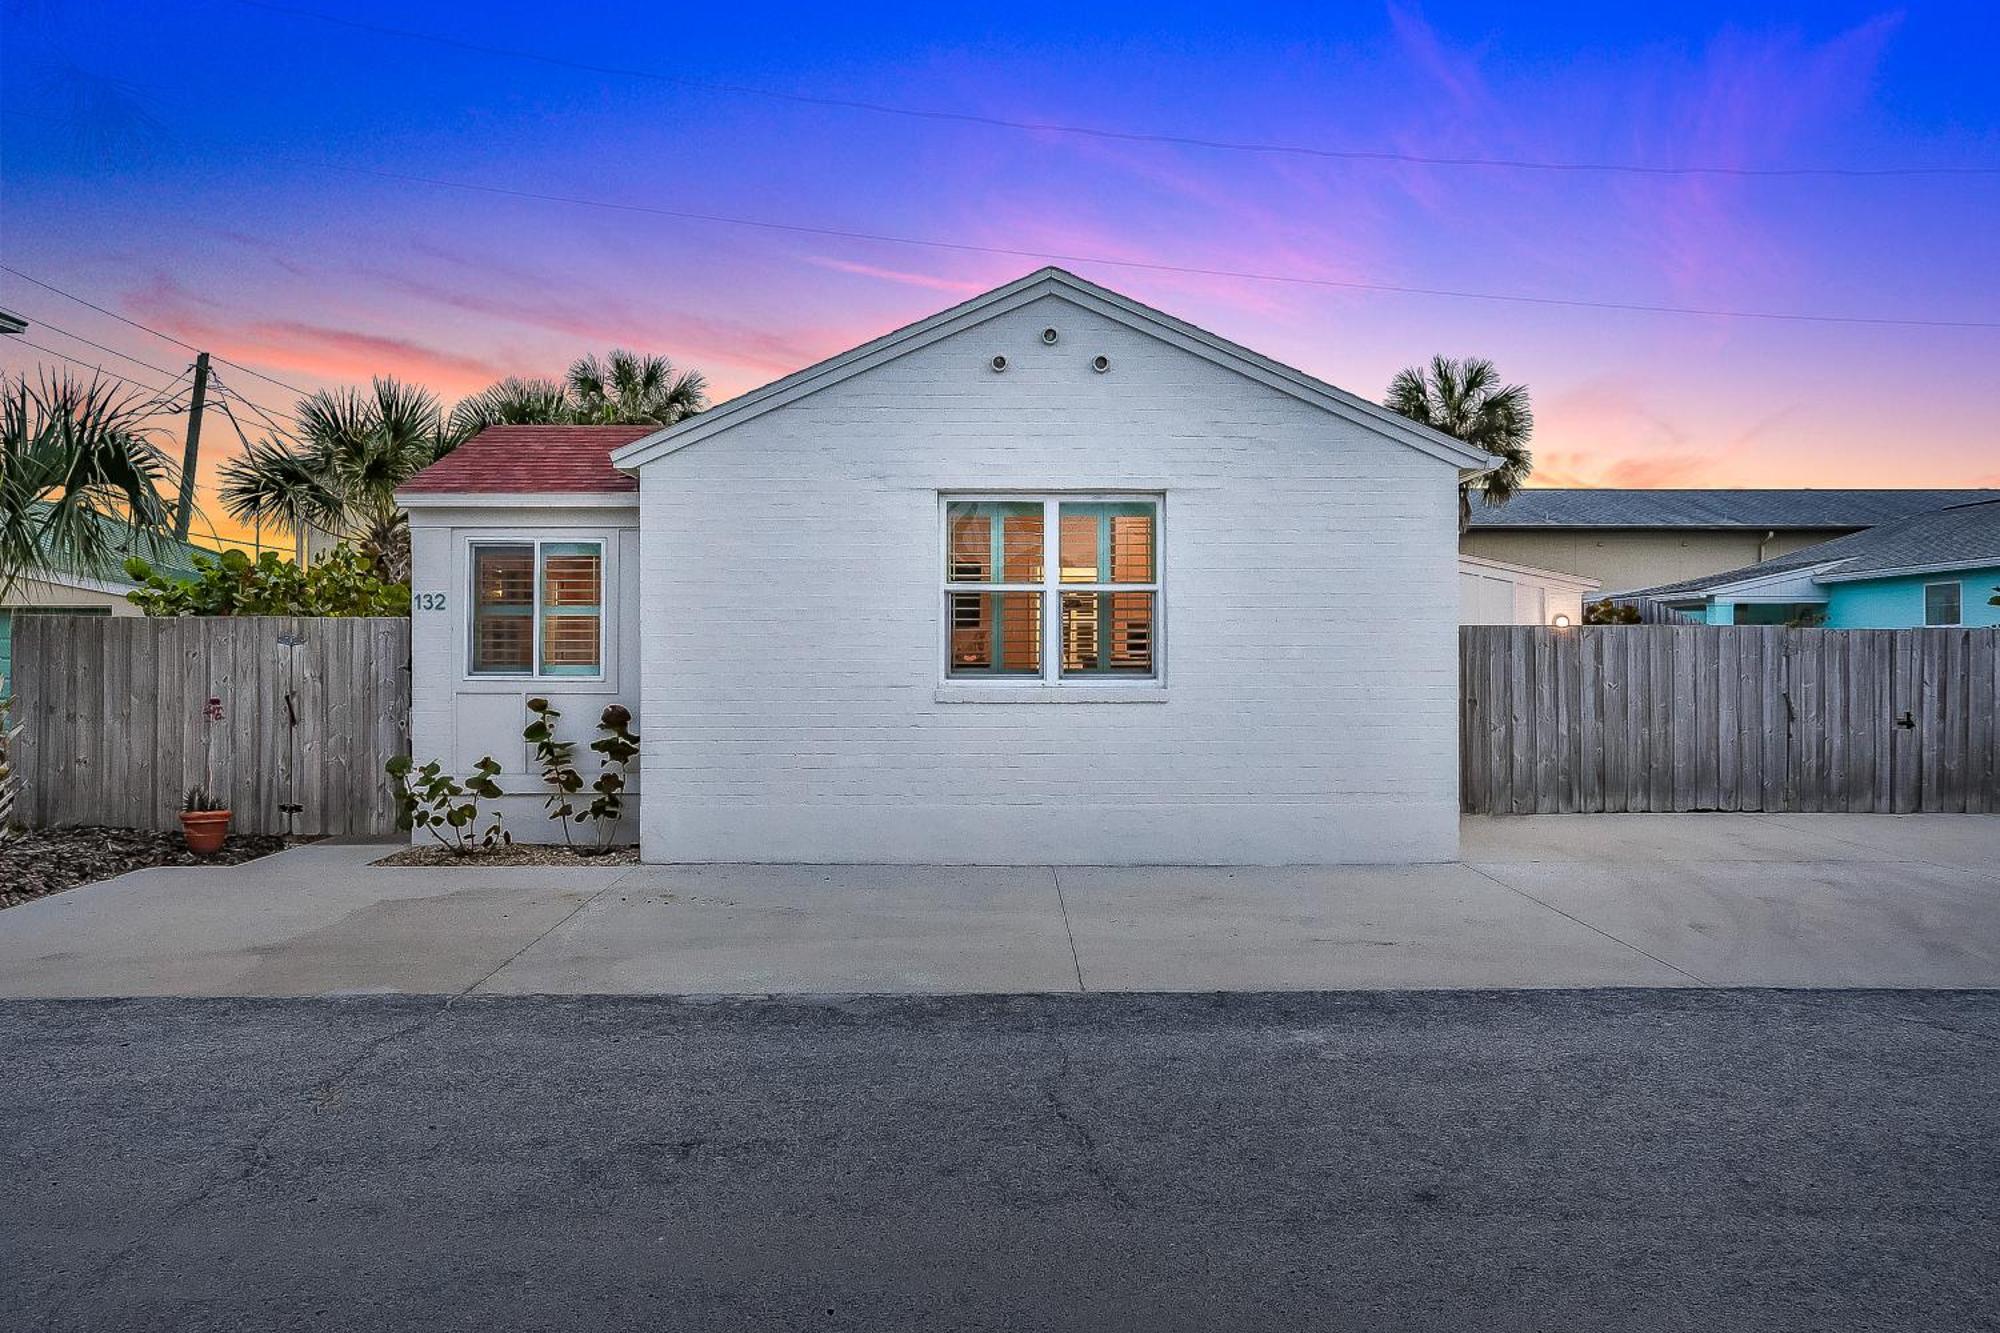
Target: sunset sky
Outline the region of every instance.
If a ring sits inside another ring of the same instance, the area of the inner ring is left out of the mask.
[[[1534,393],[1539,483],[1644,486],[2000,486],[2000,6],[1798,4],[1746,21],[1737,6],[1498,6],[924,5],[905,10],[652,6],[630,16],[554,21],[541,6],[9,3],[0,192],[0,263],[273,379],[222,365],[225,385],[273,410],[307,389],[393,373],[453,398],[507,374],[556,374],[577,354],[630,345],[705,371],[719,400],[1052,261],[1357,392],[1378,398],[1395,369],[1437,353],[1489,356]],[[154,382],[168,377],[76,342],[73,333],[178,374],[185,348],[0,271],[0,304],[28,318],[43,347]],[[1828,322],[1596,308],[1591,303],[1905,322]],[[1543,167],[1429,164],[1325,153],[1539,162]],[[1245,151],[1119,136],[1218,140],[1316,151]],[[9,371],[54,361],[31,347],[0,340]],[[1568,168],[1587,165],[1728,168],[1698,175]],[[1114,131],[1115,136],[996,126],[979,118]],[[236,441],[224,424],[207,461]]]

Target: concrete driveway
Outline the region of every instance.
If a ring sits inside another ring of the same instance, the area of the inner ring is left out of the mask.
[[[1638,815],[1468,819],[1462,864],[1388,868],[825,867],[767,866],[410,869],[368,866],[385,847],[318,844],[236,868],[147,870],[0,912],[0,996],[634,993],[916,993],[1744,986],[1825,987],[2000,987],[2000,816]]]

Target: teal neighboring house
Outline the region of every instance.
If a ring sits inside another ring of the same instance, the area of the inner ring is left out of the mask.
[[[135,586],[122,572],[126,557],[138,553],[169,577],[192,577],[194,555],[208,552],[189,543],[166,537],[135,535],[121,528],[117,536],[121,553],[108,566],[90,570],[65,570],[20,580],[0,598],[0,683],[0,692],[12,694],[12,630],[16,618],[26,614],[139,615],[125,596]]]
[[[1703,624],[1814,624],[1831,628],[2000,627],[2000,608],[1989,601],[2000,592],[2000,499],[1954,506],[1895,520],[1738,569],[1630,593],[1622,600],[1650,602]]]

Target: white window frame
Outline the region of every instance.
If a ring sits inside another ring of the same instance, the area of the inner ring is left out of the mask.
[[[464,568],[465,608],[463,642],[465,679],[474,682],[543,682],[581,684],[597,684],[606,681],[611,642],[612,586],[608,543],[602,536],[534,535],[508,535],[495,533],[473,536],[466,539]],[[542,668],[544,571],[542,550],[547,545],[596,547],[600,585],[598,610],[599,658],[595,672],[545,673]],[[529,613],[532,624],[530,671],[520,673],[477,668],[475,657],[478,610],[476,580],[479,548],[530,546],[533,551],[533,598]]]
[[[939,532],[933,578],[940,580],[938,670],[940,696],[975,694],[1043,695],[1053,690],[1069,696],[1091,692],[1160,695],[1166,687],[1167,622],[1165,572],[1167,506],[1164,493],[1156,491],[1047,491],[1015,492],[940,492],[937,512]],[[1152,671],[1147,675],[1107,673],[1064,676],[1061,670],[1061,595],[1086,592],[1149,593],[1153,596]],[[1153,579],[1147,583],[1065,583],[1061,581],[1059,506],[1063,504],[1146,503],[1153,506]],[[1039,675],[952,675],[951,670],[952,597],[958,594],[1032,592],[1041,594],[1041,670]],[[972,583],[951,581],[950,505],[962,503],[1040,503],[1043,507],[1042,581]]]
[[[1940,580],[1932,582],[1927,582],[1922,585],[1922,620],[1924,627],[1963,627],[1964,601],[1963,580]],[[1930,617],[1930,589],[1950,586],[1956,593],[1957,613],[1955,618],[1948,622],[1931,622]]]

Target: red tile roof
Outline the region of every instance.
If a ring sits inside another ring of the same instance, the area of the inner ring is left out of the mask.
[[[437,494],[480,493],[609,493],[637,491],[637,479],[614,468],[608,459],[612,450],[656,432],[659,427],[639,425],[585,426],[562,425],[489,426],[402,485],[401,492]]]

